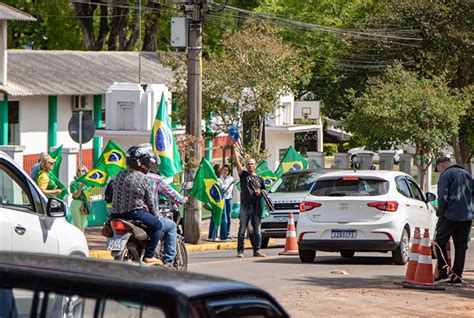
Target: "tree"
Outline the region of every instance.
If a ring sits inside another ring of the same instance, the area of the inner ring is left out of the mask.
[[[357,97],[353,90],[348,94],[354,108],[343,123],[353,132],[365,137],[369,146],[378,147],[407,144],[415,146],[417,159],[415,163],[419,170],[422,188],[427,188],[424,184],[424,177],[434,158],[440,150],[449,143],[452,133],[458,131],[461,117],[470,103],[470,95],[450,89],[443,78],[437,77],[430,79],[421,77],[415,72],[405,70],[400,64],[388,69],[383,78],[372,78],[365,92]]]

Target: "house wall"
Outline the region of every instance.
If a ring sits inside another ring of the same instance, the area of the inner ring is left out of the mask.
[[[281,149],[285,149],[291,147],[289,146],[294,146],[294,133],[275,133],[266,131],[266,149],[270,155],[267,160],[268,165],[271,170],[276,170],[280,162],[279,153]]]

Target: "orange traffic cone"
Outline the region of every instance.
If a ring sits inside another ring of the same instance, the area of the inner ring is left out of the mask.
[[[414,281],[416,270],[418,263],[419,255],[421,247],[420,245],[421,239],[420,227],[416,227],[415,230],[414,234],[414,238],[411,249],[409,261],[404,282],[413,283]]]
[[[451,245],[449,240],[446,245],[447,253],[447,265],[450,269],[452,265],[451,260]],[[442,256],[442,254],[439,248],[435,248],[435,250],[438,256],[437,257],[438,261],[436,262],[439,262],[439,260]],[[435,279],[439,275],[438,264],[437,264],[434,271],[434,275]]]
[[[289,214],[288,221],[286,237],[285,248],[283,252],[279,253],[279,255],[298,255],[298,250],[295,225],[293,214],[291,211]]]
[[[425,229],[423,237],[421,241],[421,246],[415,273],[415,276],[413,282],[402,282],[403,287],[408,288],[422,289],[433,290],[445,290],[445,288],[434,284],[433,269],[431,254],[431,246],[430,242],[429,229]]]

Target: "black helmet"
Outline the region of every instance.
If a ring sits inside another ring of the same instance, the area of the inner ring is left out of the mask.
[[[150,169],[150,161],[156,161],[156,154],[154,154],[151,144],[145,143],[144,144],[140,144],[130,147],[126,153],[126,163],[129,168],[147,173]]]

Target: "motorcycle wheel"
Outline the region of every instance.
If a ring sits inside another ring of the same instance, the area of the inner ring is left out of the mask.
[[[176,255],[174,263],[174,264],[177,270],[181,271],[185,271],[187,270],[188,262],[187,252],[186,247],[184,242],[184,238],[180,235],[179,234],[177,238]]]
[[[116,257],[117,258],[115,259],[123,262],[140,262],[140,257],[139,248],[137,244],[133,242],[128,242],[124,251],[120,256]]]

